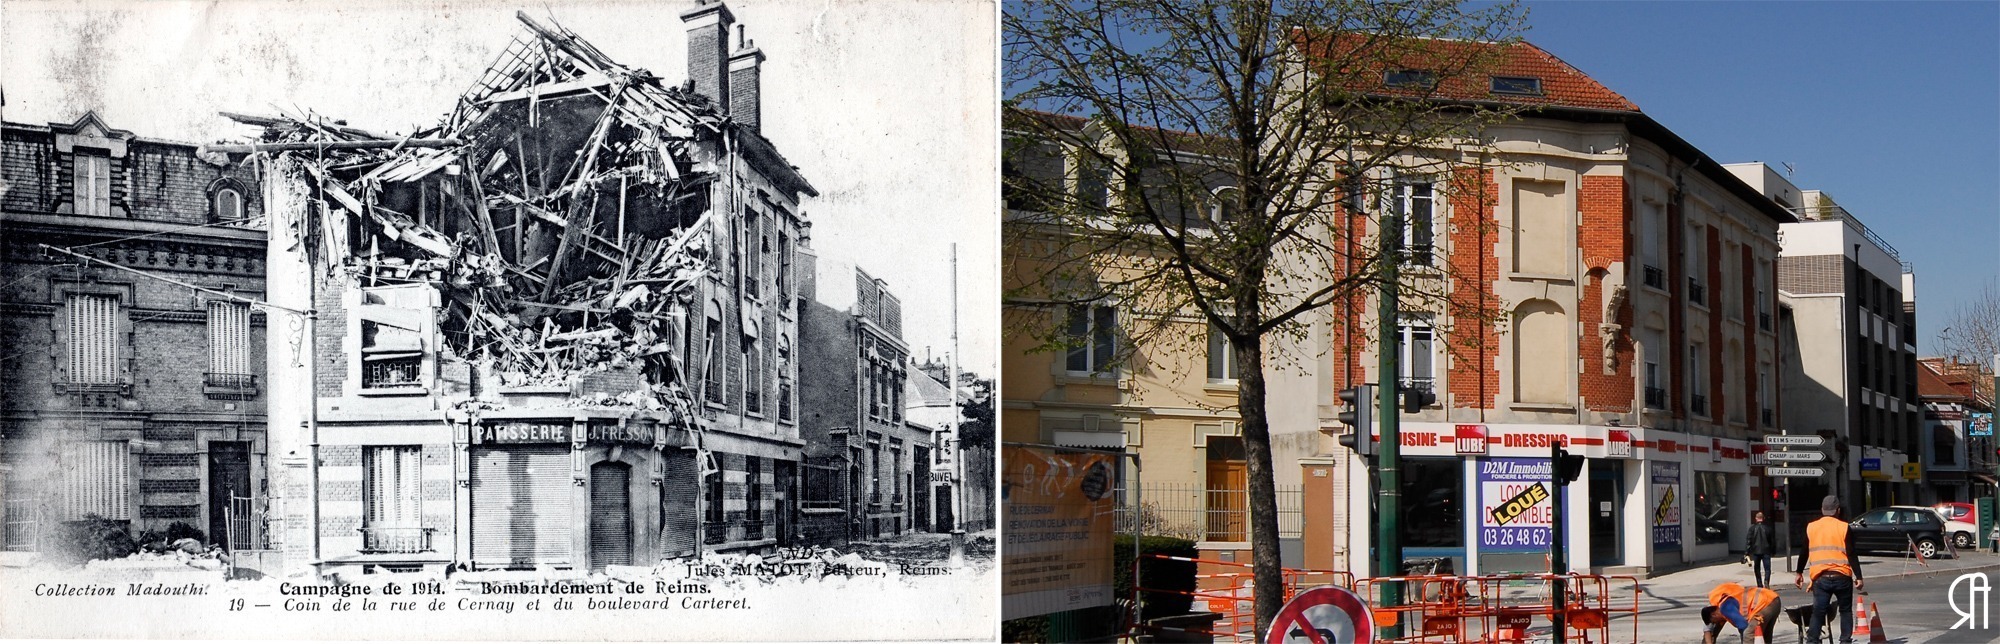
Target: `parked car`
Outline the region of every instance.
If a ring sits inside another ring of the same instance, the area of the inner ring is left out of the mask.
[[[1907,552],[1914,546],[1916,552],[1926,558],[1936,558],[1942,548],[1946,534],[1944,520],[1934,508],[1918,506],[1888,506],[1867,511],[1850,522],[1850,533],[1856,549],[1860,552]]]
[[[1976,545],[1976,509],[1973,504],[1960,502],[1944,502],[1933,506],[1944,520],[1946,531],[1953,547],[1959,549],[1973,549]]]

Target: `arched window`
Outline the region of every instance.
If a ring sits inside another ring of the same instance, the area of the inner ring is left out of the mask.
[[[226,222],[239,220],[243,218],[243,199],[240,191],[232,187],[227,187],[214,191],[211,202],[211,221]]]
[[[1235,220],[1239,214],[1241,193],[1236,187],[1222,187],[1214,190],[1210,202],[1209,213],[1211,221],[1217,224],[1226,224]]]

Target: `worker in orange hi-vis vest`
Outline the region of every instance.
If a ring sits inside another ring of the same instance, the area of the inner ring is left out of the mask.
[[[1854,593],[1861,590],[1863,586],[1860,564],[1853,546],[1847,522],[1839,518],[1841,505],[1837,497],[1827,495],[1821,503],[1822,518],[1806,526],[1805,552],[1798,556],[1796,585],[1803,588],[1809,579],[1814,598],[1813,610],[1806,639],[1808,644],[1822,644],[1822,627],[1829,622],[1829,611],[1839,611],[1841,615],[1839,641],[1843,644],[1852,644]]]
[[[1778,592],[1767,588],[1755,587],[1747,588],[1735,582],[1728,582],[1717,586],[1709,593],[1707,606],[1700,612],[1705,626],[1704,644],[1716,644],[1725,623],[1736,627],[1741,643],[1748,644],[1754,642],[1754,633],[1761,632],[1764,644],[1772,642],[1774,624],[1782,610]]]

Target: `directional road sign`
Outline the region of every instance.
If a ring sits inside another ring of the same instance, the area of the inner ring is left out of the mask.
[[[1796,477],[1815,478],[1824,476],[1826,469],[1819,467],[1771,467],[1766,469],[1766,475],[1774,477]]]
[[[1769,461],[1778,462],[1816,463],[1826,460],[1826,456],[1823,452],[1815,451],[1771,451],[1764,454]]]
[[[1815,435],[1771,435],[1763,438],[1763,444],[1775,447],[1822,447],[1825,443],[1825,438]]]

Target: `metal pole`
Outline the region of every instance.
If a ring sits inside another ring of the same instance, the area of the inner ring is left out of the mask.
[[[1378,575],[1399,577],[1402,572],[1402,550],[1400,536],[1400,491],[1399,460],[1400,450],[1398,390],[1400,385],[1398,326],[1399,269],[1402,231],[1401,203],[1398,196],[1392,196],[1391,206],[1384,209],[1380,233],[1382,282],[1378,324],[1379,387],[1378,394],[1381,441],[1378,465],[1380,517],[1376,547]],[[1382,608],[1401,606],[1403,590],[1399,583],[1383,584]],[[1400,637],[1402,630],[1399,623],[1383,629],[1384,638]]]
[[[1565,642],[1567,599],[1565,577],[1567,572],[1565,526],[1565,483],[1560,472],[1562,465],[1562,454],[1561,441],[1551,441],[1550,480],[1552,486],[1551,543],[1551,561],[1550,572],[1553,576],[1552,618],[1554,642]]]
[[[946,384],[950,406],[948,434],[953,452],[952,470],[953,483],[951,487],[953,508],[949,557],[949,566],[954,569],[965,567],[966,534],[963,528],[965,479],[964,474],[964,454],[959,419],[963,412],[958,406],[957,392],[958,366],[958,311],[957,262],[956,243],[950,245],[951,259],[951,348],[949,360],[949,380]]]

